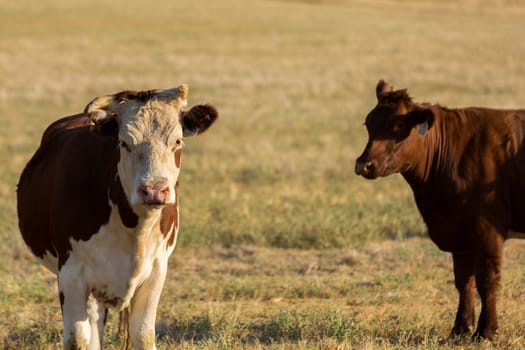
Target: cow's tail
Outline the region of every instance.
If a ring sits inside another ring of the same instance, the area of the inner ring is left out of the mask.
[[[122,345],[121,350],[131,350],[131,343],[129,337],[129,322],[130,306],[127,306],[119,312],[119,320],[118,333],[123,335],[122,336]]]

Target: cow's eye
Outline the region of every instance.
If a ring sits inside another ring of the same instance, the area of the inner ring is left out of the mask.
[[[173,148],[175,149],[180,147],[183,146],[183,140],[181,139],[177,139]]]
[[[123,141],[120,142],[121,147],[125,149],[127,152],[131,152],[131,149],[128,144]]]
[[[394,129],[395,127],[395,131],[400,131],[404,129],[406,125],[404,122],[401,121],[396,123]]]

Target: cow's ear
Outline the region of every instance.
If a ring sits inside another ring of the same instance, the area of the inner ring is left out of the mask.
[[[192,107],[191,109],[181,112],[181,116],[180,118],[183,130],[183,136],[188,137],[196,135],[201,133],[208,129],[215,121],[218,117],[218,113],[217,109],[213,106],[208,104],[200,104]]]
[[[93,132],[98,134],[102,136],[107,136],[114,137],[118,136],[119,127],[119,123],[115,115],[106,114],[105,116],[101,116],[97,113],[92,113],[89,115],[91,123],[91,128],[89,129]]]
[[[103,136],[118,136],[119,124],[116,111],[118,104],[113,95],[106,95],[94,99],[84,108],[84,113],[88,115],[91,123],[91,131]]]
[[[394,91],[394,86],[388,83],[383,80],[379,80],[379,81],[376,87],[376,95],[379,102],[386,96]]]
[[[434,121],[434,117],[433,113],[430,109],[426,109],[416,109],[409,113],[408,118],[411,124],[418,127],[418,133],[424,136],[433,125]]]

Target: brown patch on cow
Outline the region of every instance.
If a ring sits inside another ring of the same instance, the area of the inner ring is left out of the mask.
[[[178,182],[174,188],[175,194],[175,202],[173,205],[165,206],[162,210],[162,212],[160,224],[160,228],[164,238],[169,234],[169,236],[166,248],[170,247],[174,244],[175,238],[179,223],[178,193]]]
[[[120,182],[116,178],[119,150],[115,139],[101,136],[90,131],[90,121],[88,115],[80,114],[60,119],[50,125],[44,133],[40,146],[23,171],[17,189],[17,205],[20,229],[24,240],[36,256],[42,258],[48,253],[58,258],[58,269],[67,261],[71,247],[69,238],[86,241],[109,221],[111,211],[108,195],[109,189],[119,208],[120,213],[128,227],[132,227],[135,222],[119,191]]]
[[[179,148],[175,151],[175,155],[174,153],[176,167],[179,168],[181,167],[181,160],[182,148]]]
[[[129,228],[135,228],[138,224],[138,217],[133,211],[128,201],[123,189],[118,174],[115,178],[115,181],[110,184],[110,197],[111,201],[117,205],[119,210],[119,214],[122,221],[125,226]]]
[[[55,133],[65,129],[73,129],[78,128],[84,126],[89,126],[92,122],[90,118],[86,118],[86,114],[79,114],[71,116],[62,118],[54,122],[48,126],[44,132],[41,141],[42,144],[48,140],[53,139]]]

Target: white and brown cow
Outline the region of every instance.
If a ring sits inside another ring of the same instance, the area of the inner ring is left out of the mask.
[[[177,182],[180,170],[183,137],[196,135],[207,129],[219,117],[216,109],[209,105],[197,105],[186,111],[188,86],[182,85],[173,89],[136,92],[126,91],[94,99],[86,108],[84,113],[63,118],[50,125],[44,133],[40,146],[22,173],[17,191],[19,224],[25,242],[46,267],[57,274],[64,326],[63,339],[65,349],[101,349],[108,306],[115,307],[124,315],[126,336],[125,347],[135,349],[155,349],[155,322],[157,306],[166,275],[168,258],[174,249],[179,225]]]

